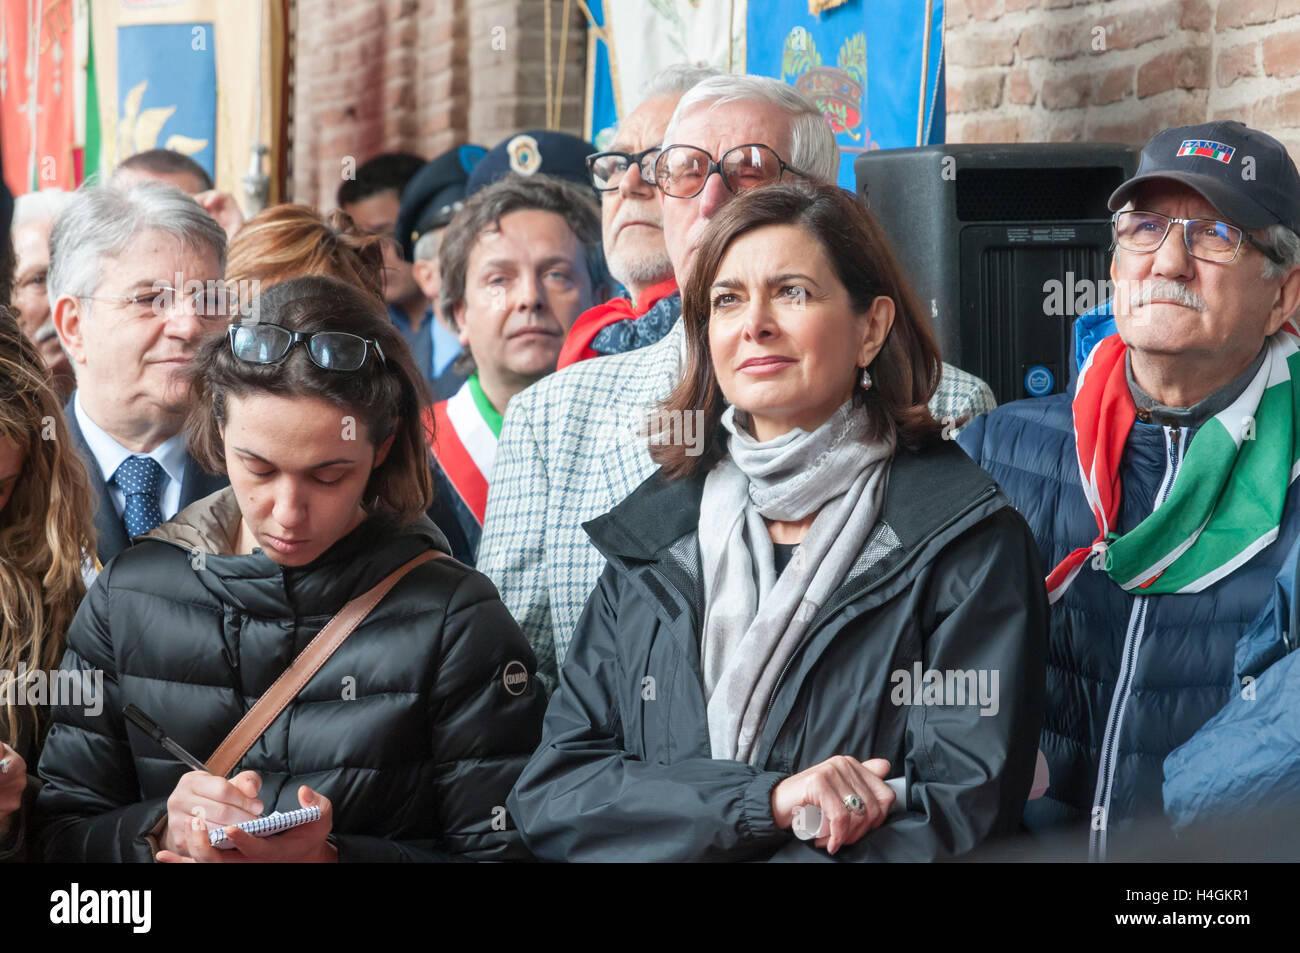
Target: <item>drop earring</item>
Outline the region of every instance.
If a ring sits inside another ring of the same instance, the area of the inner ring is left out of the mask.
[[[862,370],[861,379],[861,385],[864,390],[869,390],[873,384],[873,380],[868,370],[865,366]]]

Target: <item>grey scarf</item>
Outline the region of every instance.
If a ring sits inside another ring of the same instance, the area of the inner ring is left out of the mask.
[[[849,400],[812,434],[797,428],[773,440],[759,443],[735,420],[735,407],[726,409],[720,422],[729,431],[728,454],[708,473],[702,493],[699,529],[705,596],[701,657],[712,758],[753,762],[768,703],[779,676],[820,607],[844,579],[878,521],[895,441],[869,440],[866,414]],[[772,544],[763,518],[796,522],[815,512],[817,516],[784,572],[776,577]]]

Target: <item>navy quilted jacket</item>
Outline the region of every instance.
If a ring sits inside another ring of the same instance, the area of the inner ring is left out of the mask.
[[[1086,837],[1092,859],[1158,849],[1171,835],[1162,800],[1164,759],[1215,715],[1235,693],[1234,647],[1272,594],[1274,578],[1300,532],[1299,483],[1292,483],[1278,539],[1229,576],[1195,595],[1131,596],[1087,563],[1052,611],[1047,666],[1047,709],[1041,743],[1051,774],[1046,796],[1028,803],[1023,821],[1034,833],[1072,824],[1078,829],[1080,852]],[[1007,404],[972,422],[958,438],[963,448],[994,477],[1030,525],[1048,570],[1075,548],[1091,544],[1098,531],[1081,489],[1069,393]],[[1122,498],[1118,532],[1131,531],[1169,492],[1196,431],[1135,422],[1121,465]]]

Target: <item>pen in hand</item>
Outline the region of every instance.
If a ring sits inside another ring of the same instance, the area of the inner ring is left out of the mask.
[[[193,769],[204,772],[208,772],[207,766],[166,735],[162,728],[141,711],[136,705],[128,703],[124,710],[124,715],[151,738],[178,759]]]

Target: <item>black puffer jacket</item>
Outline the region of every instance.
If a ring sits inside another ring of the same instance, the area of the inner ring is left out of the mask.
[[[404,529],[372,516],[305,568],[282,568],[262,554],[230,556],[228,541],[240,517],[232,491],[227,489],[192,505],[111,562],[92,586],[70,629],[63,668],[104,670],[105,703],[98,718],[78,708],[57,707],[40,762],[43,854],[50,861],[147,861],[153,856],[144,835],[165,816],[167,799],[186,768],[125,720],[122,708],[132,701],[197,758],[207,759],[235,724],[343,604],[419,553],[447,547],[441,533],[424,517]],[[507,793],[538,740],[546,695],[534,678],[535,657],[487,577],[449,559],[437,559],[411,570],[339,648],[243,758],[237,769],[260,773],[265,811],[296,809],[298,785],[305,783],[332,800],[339,860],[524,859],[527,853],[503,812]],[[502,677],[521,666],[529,672],[525,684]]]
[[[965,853],[989,836],[1014,830],[1030,789],[1044,705],[1044,662],[1048,612],[1040,560],[1028,527],[989,478],[951,443],[922,454],[899,452],[892,464],[880,523],[849,575],[817,614],[778,682],[756,747],[757,765],[711,758],[700,663],[699,624],[703,609],[698,532],[703,477],[665,484],[656,473],[615,509],[584,526],[609,563],[578,624],[545,720],[542,743],[510,795],[509,808],[533,853],[547,860],[828,860],[832,856],[775,825],[769,798],[777,782],[836,755],[887,759],[908,785],[906,810],[833,856],[838,861],[925,860]],[[942,672],[998,673],[995,706],[908,694],[897,703],[895,672],[913,673],[915,664]]]

